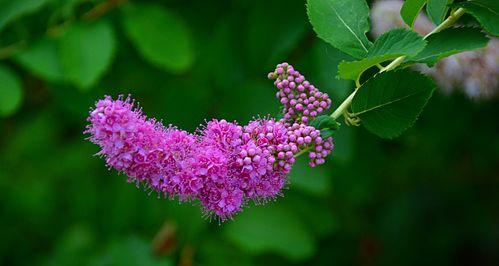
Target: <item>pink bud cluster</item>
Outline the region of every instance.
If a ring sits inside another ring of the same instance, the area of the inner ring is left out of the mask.
[[[320,91],[306,80],[304,76],[288,63],[284,62],[276,66],[276,69],[268,74],[268,78],[275,80],[274,83],[278,90],[276,96],[280,101],[283,107],[284,118],[281,120],[285,123],[289,141],[289,150],[286,150],[279,154],[281,157],[295,154],[299,151],[309,151],[309,165],[312,167],[325,163],[325,157],[330,154],[333,148],[331,136],[324,141],[320,135],[320,131],[311,126],[306,125],[331,106],[331,100],[327,94]]]
[[[297,146],[299,150],[309,150],[308,156],[309,158],[309,165],[314,168],[316,165],[320,165],[325,163],[325,159],[331,152],[334,146],[332,137],[327,138],[326,140],[323,140],[320,134],[320,131],[311,126],[301,124],[295,123],[288,127],[288,134],[289,142],[293,143]]]
[[[217,217],[222,221],[232,217],[251,201],[257,203],[266,202],[280,194],[286,182],[287,175],[291,170],[297,155],[309,151],[310,167],[325,163],[325,157],[333,150],[332,138],[322,140],[319,130],[307,125],[308,121],[305,117],[313,118],[331,104],[329,98],[307,82],[304,78],[288,64],[284,63],[277,67],[293,76],[293,79],[286,78],[288,86],[293,82],[305,88],[303,92],[307,97],[299,98],[301,103],[310,105],[281,120],[266,118],[255,119],[244,126],[224,120],[211,120],[194,135],[172,126],[165,127],[160,123],[144,116],[131,99],[120,97],[115,100],[108,96],[97,102],[88,119],[89,124],[85,132],[90,135],[90,141],[100,146],[102,150],[97,154],[104,157],[107,165],[129,176],[129,182],[134,182],[170,198],[178,198],[181,202],[192,201],[200,201],[206,216]],[[278,79],[285,77],[278,73]],[[289,92],[286,97],[291,98]],[[299,121],[294,120],[299,116]]]
[[[307,124],[325,110],[331,106],[331,100],[327,93],[320,92],[314,85],[310,84],[300,72],[296,71],[292,66],[285,62],[280,64],[276,67],[275,71],[268,74],[269,79],[275,80],[274,84],[278,89],[276,96],[284,107],[283,111],[285,120],[290,121]]]

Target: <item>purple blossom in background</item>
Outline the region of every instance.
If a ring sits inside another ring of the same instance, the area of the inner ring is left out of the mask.
[[[286,62],[277,66],[275,73],[276,84],[282,94],[281,100],[288,115],[280,120],[265,118],[256,119],[243,126],[224,120],[211,120],[194,135],[171,126],[166,127],[153,119],[146,118],[130,98],[119,97],[115,100],[108,96],[97,102],[88,119],[89,124],[85,132],[90,135],[89,140],[101,147],[101,151],[97,153],[105,158],[107,165],[129,176],[129,181],[143,186],[169,198],[177,198],[181,201],[199,201],[205,214],[210,217],[217,217],[222,221],[230,218],[251,202],[264,203],[280,195],[295,161],[295,156],[307,152],[312,167],[325,163],[325,158],[333,149],[332,137],[323,140],[320,135],[320,131],[307,124],[320,113],[331,106],[331,101],[327,95],[308,83],[302,75]],[[283,98],[294,100],[285,104]],[[299,104],[306,107],[300,109]]]

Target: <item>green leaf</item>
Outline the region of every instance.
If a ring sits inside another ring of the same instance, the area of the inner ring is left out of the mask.
[[[412,28],[418,15],[424,6],[426,4],[427,0],[405,0],[405,1],[400,11],[400,13],[405,23],[411,27]]]
[[[457,3],[453,6],[456,6],[465,8],[467,12],[473,15],[480,23],[487,32],[495,36],[499,36],[499,1],[495,0],[471,0],[464,2]]]
[[[431,35],[427,38],[427,45],[421,52],[414,57],[410,58],[409,61],[428,64],[430,67],[443,58],[458,53],[482,48],[486,46],[489,40],[484,33],[482,33],[480,29],[474,28],[450,28],[438,33]]]
[[[4,28],[7,24],[16,19],[25,15],[35,12],[40,9],[44,5],[50,1],[48,0],[4,0],[0,2],[0,30]]]
[[[236,221],[229,222],[226,226],[225,236],[235,244],[246,251],[256,254],[272,251],[280,254],[292,260],[302,260],[311,257],[315,251],[315,247],[311,233],[304,227],[296,213],[278,204],[273,204],[248,209],[243,212],[237,217]]]
[[[116,44],[115,37],[112,26],[108,22],[102,21],[90,24],[77,24],[70,27],[67,32],[63,35],[59,41],[61,64],[63,68],[66,78],[77,86],[82,89],[87,89],[95,84],[109,67],[110,67],[115,49]]]
[[[194,61],[193,41],[189,29],[182,19],[160,6],[145,5],[128,6],[124,10],[121,20],[126,34],[142,56],[151,63],[167,71],[177,73],[185,71],[191,67]]]
[[[418,54],[424,48],[426,43],[420,35],[411,30],[399,28],[388,31],[379,37],[369,51],[366,58],[358,61],[344,62],[340,63],[338,70],[339,77],[346,79],[357,80],[364,71],[378,64],[387,60],[396,58],[400,56],[409,56]]]
[[[326,129],[330,129],[334,130],[338,129],[340,125],[335,119],[328,115],[321,115],[314,119],[310,124],[312,126],[319,130]]]
[[[320,134],[323,139],[326,139],[330,137],[333,137],[337,131],[336,130],[328,129],[322,129]]]
[[[447,14],[449,9],[448,5],[449,5],[454,1],[452,0],[428,0],[426,9],[428,16],[433,22],[436,26],[442,23],[445,18]]]
[[[361,119],[364,126],[371,132],[383,138],[392,138],[399,135],[414,123],[434,91],[435,87],[434,83],[429,78],[422,74],[404,69],[404,70],[384,72],[377,75],[366,82],[359,90],[352,102],[352,112]]]
[[[364,0],[308,0],[307,10],[310,21],[314,29],[318,36],[338,49],[356,58],[362,58],[367,54],[368,50],[372,44],[367,38],[365,34],[369,29],[369,8]]]
[[[32,73],[48,81],[59,81],[64,80],[65,77],[63,71],[60,61],[57,40],[45,37],[35,43],[16,55],[15,54],[14,60],[30,71]]]
[[[14,113],[20,106],[22,100],[23,94],[21,81],[19,79],[11,70],[4,66],[0,65],[0,116],[5,117],[10,115]]]

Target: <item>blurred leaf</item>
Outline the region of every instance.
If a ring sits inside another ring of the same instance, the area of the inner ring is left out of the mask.
[[[280,105],[278,101],[275,97],[275,89],[272,83],[262,78],[261,80],[256,80],[250,81],[238,88],[237,93],[232,93],[223,96],[227,97],[227,101],[221,107],[220,114],[227,119],[232,120],[237,120],[243,124],[252,119],[252,117],[272,115],[278,113]]]
[[[403,5],[400,11],[401,16],[405,23],[411,27],[412,28],[414,27],[414,23],[418,15],[424,6],[426,4],[427,0],[405,0]]]
[[[353,82],[349,80],[343,80],[335,77],[338,70],[338,66],[341,61],[353,61],[352,57],[327,44],[320,39],[319,42],[312,48],[312,56],[315,62],[314,71],[310,74],[318,76],[317,77],[320,89],[328,93],[333,101],[341,101],[346,97],[349,90],[352,86]]]
[[[171,79],[171,82],[156,85],[156,88],[162,91],[154,91],[151,96],[152,100],[148,103],[154,103],[157,108],[155,117],[159,118],[163,118],[166,124],[170,123],[175,124],[187,130],[194,130],[205,119],[207,119],[207,114],[210,107],[210,102],[211,98],[209,84],[198,79],[183,79],[181,80]],[[151,117],[154,114],[150,113]]]
[[[190,30],[183,20],[168,10],[160,6],[146,5],[128,6],[124,9],[121,20],[126,34],[142,56],[151,63],[168,71],[176,73],[183,72],[190,68],[194,61],[194,57],[193,42]]]
[[[243,252],[228,241],[227,241],[220,236],[219,230],[213,230],[213,234],[210,235],[208,232],[204,232],[203,242],[199,246],[200,259],[203,261],[198,265],[221,266],[233,266],[236,260],[238,266],[246,266],[253,265],[250,260],[251,256]]]
[[[58,119],[50,113],[45,110],[43,111],[38,111],[36,116],[32,116],[20,120],[8,142],[5,143],[6,145],[2,147],[4,152],[0,153],[0,155],[9,155],[2,158],[3,162],[7,161],[20,162],[24,160],[35,160],[40,158],[41,154],[46,153],[52,147],[57,146],[58,132],[62,126],[61,123],[57,123]],[[36,131],[36,135],[32,133]],[[3,99],[1,96],[0,101]]]
[[[60,265],[87,265],[89,256],[88,255],[95,243],[95,237],[90,228],[86,225],[71,225],[60,237],[56,245],[55,251],[53,255],[46,264],[55,266]]]
[[[0,0],[0,31],[10,22],[24,15],[35,12],[51,0]]]
[[[194,206],[187,204],[176,204],[173,202],[168,204],[167,208],[169,216],[175,221],[175,225],[177,226],[179,231],[184,232],[179,237],[180,241],[188,242],[199,241],[198,237],[203,231],[207,226],[209,224],[208,220],[204,218],[200,215],[200,211],[198,206]]]
[[[442,23],[447,14],[449,9],[448,5],[452,3],[455,0],[428,0],[426,9],[428,16],[433,22],[436,26]]]
[[[398,29],[394,29],[384,33],[377,39],[369,50],[366,58],[358,61],[345,62],[341,62],[338,68],[338,74],[342,79],[358,80],[364,71],[378,64],[387,60],[396,58],[400,56],[415,55],[417,54],[425,47],[426,43],[420,35],[411,30],[399,28]]]
[[[305,195],[293,193],[288,193],[281,204],[283,204],[292,209],[298,214],[300,218],[306,225],[309,230],[313,233],[315,238],[325,238],[326,236],[339,229],[338,224],[338,218],[333,213],[331,206],[327,205],[329,204],[328,200],[318,199]]]
[[[291,182],[292,188],[297,188],[301,190],[315,195],[324,196],[330,191],[330,177],[327,172],[325,166],[318,166],[313,168],[308,165],[308,153],[298,158],[293,167],[293,169],[289,175]]]
[[[401,134],[403,131],[412,126],[421,112],[434,91],[435,87],[434,83],[425,75],[407,70],[399,70],[380,73],[367,81],[359,90],[352,101],[352,110],[355,115],[361,118],[363,124],[368,130],[377,135],[384,138],[393,138]]]
[[[17,62],[34,74],[49,81],[61,81],[65,78],[61,64],[59,54],[57,40],[52,38],[44,37],[36,42],[31,46],[17,54],[14,58]]]
[[[253,67],[258,71],[262,71],[262,76],[278,63],[288,59],[292,49],[296,48],[299,41],[305,36],[307,27],[307,22],[304,8],[301,0],[275,0],[271,1],[256,1],[252,2],[247,22],[247,28],[245,45],[248,51],[247,57]],[[283,13],[283,6],[286,6],[286,11]]]
[[[499,1],[495,0],[472,0],[464,2],[456,3],[454,6],[465,8],[467,13],[472,14],[480,23],[487,32],[495,36],[499,36]]]
[[[430,67],[443,58],[448,56],[466,51],[476,50],[485,47],[489,40],[484,33],[483,34],[479,28],[466,28],[451,28],[432,35],[427,38],[427,46],[420,53],[413,57],[407,60],[428,64]]]
[[[12,114],[20,107],[23,96],[22,86],[21,82],[14,72],[4,66],[0,65],[0,116],[8,116]]]
[[[62,67],[67,79],[82,89],[87,89],[94,85],[107,70],[111,65],[116,44],[113,28],[110,23],[103,21],[100,21],[89,24],[76,24],[71,26],[60,39],[60,52]]]
[[[282,255],[292,260],[302,260],[311,257],[315,251],[315,246],[311,235],[299,221],[299,217],[293,212],[279,205],[268,205],[264,206],[260,206],[245,210],[238,216],[236,221],[230,222],[226,225],[226,237],[242,248],[252,253],[261,253],[273,251]]]
[[[240,21],[239,17],[233,16],[228,19],[224,17],[222,17],[215,27],[213,34],[210,35],[208,46],[207,46],[209,54],[203,57],[203,66],[203,70],[211,79],[213,77],[216,88],[221,90],[226,93],[233,93],[234,85],[237,84],[243,84],[245,77],[244,67],[241,63],[242,57],[239,52],[239,44],[237,41],[237,36],[239,29],[238,21]]]
[[[372,44],[367,38],[365,34],[369,29],[369,8],[364,0],[308,0],[307,10],[310,21],[314,29],[318,36],[338,49],[356,58],[363,58]]]
[[[169,266],[173,264],[169,258],[157,258],[153,256],[151,245],[145,241],[136,237],[129,237],[119,241],[117,241],[109,246],[103,255],[92,263],[89,265],[96,266],[134,266],[138,265],[151,266]]]

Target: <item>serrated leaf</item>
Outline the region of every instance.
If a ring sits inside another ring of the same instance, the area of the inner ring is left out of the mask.
[[[372,44],[367,38],[365,34],[369,29],[369,8],[364,0],[307,0],[307,12],[311,23],[318,36],[338,49],[356,58],[362,58],[367,54],[368,50]]]
[[[403,69],[403,70],[384,72],[377,75],[366,82],[359,90],[352,102],[352,112],[361,119],[363,125],[371,132],[383,138],[392,138],[399,135],[414,123],[434,91],[435,87],[434,83],[427,77],[420,73]]]
[[[426,9],[428,16],[436,26],[442,23],[449,9],[448,5],[449,5],[454,1],[452,0],[428,0],[427,4]]]
[[[24,15],[35,12],[40,9],[44,5],[50,1],[48,0],[5,0],[0,2],[0,30],[4,28],[7,24],[16,19]]]
[[[300,221],[299,217],[293,212],[282,206],[273,204],[247,209],[238,216],[236,221],[230,222],[226,225],[225,235],[228,239],[241,248],[251,253],[256,254],[272,251],[280,254],[292,260],[302,260],[311,257],[315,251],[315,246],[311,234]]]
[[[400,56],[409,56],[418,54],[424,48],[426,43],[420,35],[411,30],[399,28],[400,29],[394,29],[387,32],[380,36],[375,42],[369,51],[366,58],[358,61],[344,62],[340,63],[338,70],[339,77],[345,79],[357,80],[364,71],[378,64],[387,60],[396,58]]]
[[[108,22],[100,21],[89,24],[76,24],[70,27],[66,33],[60,38],[59,43],[61,63],[65,75],[68,81],[72,82],[81,89],[87,89],[96,83],[108,68],[111,64],[116,44],[115,37],[112,26]]]
[[[11,70],[4,66],[0,65],[0,116],[5,117],[10,115],[14,113],[20,106],[22,100],[23,94],[21,82],[17,76]]]
[[[476,50],[485,47],[489,40],[484,33],[482,33],[480,29],[474,28],[450,28],[438,33],[431,35],[427,38],[427,45],[421,52],[414,57],[410,58],[409,61],[428,64],[430,67],[432,66],[441,59],[451,55],[466,51]]]
[[[412,28],[418,15],[424,6],[426,4],[427,0],[405,0],[405,1],[400,11],[401,16],[406,24],[410,26]]]
[[[488,33],[495,36],[499,36],[499,1],[495,0],[469,0],[469,1],[453,4],[456,6],[466,9],[466,12],[472,14],[479,22]]]
[[[124,29],[127,36],[142,56],[151,63],[167,71],[177,73],[185,71],[192,66],[194,59],[193,41],[189,29],[183,20],[161,6],[147,5],[135,5],[125,7],[121,19]]]
[[[15,56],[14,59],[16,61],[32,73],[46,80],[53,81],[59,81],[64,80],[65,77],[63,71],[60,61],[57,40],[45,37],[44,37]]]

